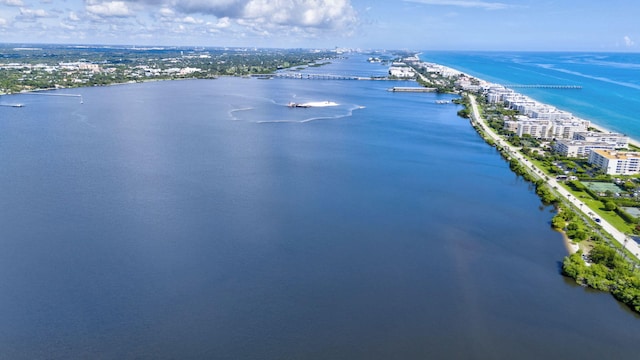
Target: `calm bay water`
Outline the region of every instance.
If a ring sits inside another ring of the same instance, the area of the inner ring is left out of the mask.
[[[376,359],[466,358],[471,359],[636,358],[640,320],[608,295],[583,289],[559,275],[559,263],[566,254],[561,236],[550,229],[551,209],[542,207],[529,185],[513,175],[495,150],[484,143],[465,120],[456,117],[456,105],[436,105],[437,94],[391,94],[386,88],[404,83],[369,81],[256,80],[231,78],[208,81],[178,81],[59,91],[83,94],[84,105],[72,98],[19,95],[2,97],[1,101],[25,103],[25,108],[0,107],[0,327],[0,357],[15,359],[53,358]],[[387,70],[355,58],[325,67],[330,72],[347,71],[355,66],[376,74]],[[328,100],[341,104],[330,108],[288,109],[286,103]]]

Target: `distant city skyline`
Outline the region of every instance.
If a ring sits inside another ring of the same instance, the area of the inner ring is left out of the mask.
[[[636,25],[640,5],[629,1],[588,2],[573,0],[554,1],[550,0],[399,0],[395,1],[377,0],[137,0],[108,1],[95,0],[0,0],[0,42],[20,43],[123,44],[131,45],[314,48],[331,48],[336,47],[429,50],[600,51],[639,51],[640,27]]]

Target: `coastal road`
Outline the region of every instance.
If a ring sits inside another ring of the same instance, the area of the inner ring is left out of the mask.
[[[515,157],[521,163],[543,179],[547,178],[543,171],[536,166],[527,159],[514,147],[508,143],[500,136],[493,131],[480,116],[474,95],[467,94],[471,104],[472,110],[472,120],[498,145],[503,148],[507,149],[511,156]],[[628,250],[638,259],[640,259],[640,245],[634,241],[624,233],[618,230],[604,219],[600,219],[596,226],[601,226],[602,230],[606,232],[624,247]],[[550,178],[545,182],[559,194],[587,216],[586,212],[591,213],[595,213],[584,203],[571,194],[558,183],[556,179]]]

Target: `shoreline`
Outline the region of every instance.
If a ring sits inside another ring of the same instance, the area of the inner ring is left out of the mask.
[[[527,97],[536,102],[543,105],[551,106],[559,110],[564,111],[571,114],[575,119],[580,120],[588,121],[591,127],[601,132],[606,133],[617,133],[625,135],[629,139],[629,143],[637,147],[640,147],[640,139],[637,139],[625,134],[621,131],[614,131],[600,124],[596,123],[591,120],[587,118],[582,118],[574,115],[571,111],[559,108],[555,105],[548,104],[541,101],[531,96],[522,93],[510,88],[507,86],[485,80],[483,78],[469,74],[450,66],[431,61],[423,61],[422,59],[419,61],[435,64],[441,66],[441,67],[450,69],[466,77],[478,80],[485,83],[504,87],[513,90],[518,94]],[[419,59],[420,59],[419,55],[423,53],[421,52],[413,55]]]
[[[581,249],[579,245],[571,240],[566,234],[564,231],[555,229],[562,235],[564,244],[569,254],[570,255],[577,252]]]
[[[474,94],[466,94],[470,101],[471,112],[470,113],[471,121],[477,124],[479,129],[475,129],[487,143],[487,137],[496,144],[504,149],[508,149],[514,159],[527,170],[534,173],[542,171],[529,161],[504,139],[499,135],[494,132],[480,115]],[[599,224],[603,229],[607,233],[624,248],[631,252],[636,258],[640,258],[640,245],[633,241],[627,242],[628,236],[614,227],[605,220],[601,220]],[[551,188],[555,189],[555,192],[567,202],[572,205],[577,209],[591,209],[570,193],[559,184],[556,179],[547,177],[543,182]],[[480,130],[487,135],[480,134]]]

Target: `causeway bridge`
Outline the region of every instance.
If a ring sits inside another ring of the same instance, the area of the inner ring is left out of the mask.
[[[252,77],[263,79],[279,78],[290,79],[320,80],[387,80],[387,76],[379,77],[367,77],[348,75],[324,74],[313,74],[290,72],[277,72],[279,73],[260,75],[252,75]]]
[[[292,79],[319,80],[398,80],[396,79],[391,79],[386,76],[371,76],[367,77],[351,75],[340,75],[324,73],[319,73],[315,74],[295,72],[277,72],[270,74],[257,74],[251,75],[251,77],[261,79],[271,79],[275,78]],[[553,84],[502,84],[504,87],[513,89],[518,88],[537,88],[578,90],[583,88],[579,85]]]

